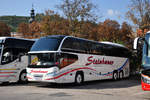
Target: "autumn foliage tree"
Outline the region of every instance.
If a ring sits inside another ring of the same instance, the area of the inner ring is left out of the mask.
[[[45,35],[60,34],[67,34],[67,30],[69,29],[66,29],[67,23],[67,21],[66,20],[62,18],[57,14],[53,11],[52,10],[49,10],[45,11],[45,13],[43,19],[40,24],[41,24],[41,29],[43,33],[44,31]]]
[[[31,36],[31,38],[35,37],[34,38],[40,37],[41,29],[40,28],[40,24],[39,23],[34,21],[34,23],[33,21],[30,25],[29,23],[29,34],[27,34]]]
[[[29,24],[22,22],[24,23],[20,23],[18,27],[18,31],[17,29],[18,33],[19,33],[23,35],[23,37],[27,37],[29,35],[30,31]]]
[[[21,35],[25,38],[33,38],[40,37],[40,31],[41,33],[40,24],[37,22],[32,22],[31,24],[27,23],[20,23],[18,27],[18,31],[17,29],[18,33],[23,34]]]
[[[113,41],[111,42],[115,41],[114,42],[118,40],[119,38],[120,33],[119,35],[119,30],[120,26],[119,23],[113,20],[110,20],[108,19],[106,20],[102,23],[99,24],[98,29],[98,34],[100,38],[98,39],[101,41]]]
[[[132,40],[133,36],[134,37],[132,33],[132,27],[128,24],[125,22],[123,22],[120,30],[120,36],[122,41],[124,41],[124,43],[130,45],[128,44],[132,44],[133,41]]]
[[[132,41],[133,43],[132,39],[133,35],[132,37],[132,29],[130,25],[125,22],[124,21],[120,27],[120,24],[119,23],[113,20],[107,19],[108,20],[103,21],[105,22],[99,23],[98,28],[98,33],[97,37],[98,36],[100,41],[109,41],[123,44],[131,48],[132,46]]]
[[[0,22],[0,36],[10,36],[11,35],[10,32],[11,28],[5,23],[4,22]]]
[[[75,29],[76,31],[76,35],[75,36],[84,38],[92,40],[94,40],[98,41],[99,39],[97,31],[97,26],[99,26],[95,23],[88,21],[83,21],[85,22],[81,21],[79,22],[78,22]]]

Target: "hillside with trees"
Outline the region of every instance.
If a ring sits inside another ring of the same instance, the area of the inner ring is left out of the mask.
[[[5,23],[10,27],[11,27],[11,31],[14,32],[16,31],[19,24],[23,22],[26,23],[28,23],[29,19],[29,17],[23,16],[0,16],[0,22],[4,22]]]

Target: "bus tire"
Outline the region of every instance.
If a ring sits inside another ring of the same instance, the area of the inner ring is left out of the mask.
[[[113,80],[118,80],[118,73],[119,72],[115,71],[113,73]]]
[[[77,72],[75,78],[75,84],[77,85],[81,85],[84,81],[84,77],[83,72]]]
[[[122,70],[119,72],[119,79],[123,79],[124,78],[124,74]]]
[[[21,72],[19,76],[19,83],[25,83],[23,84],[27,83],[27,75],[26,77],[27,74],[25,70]]]

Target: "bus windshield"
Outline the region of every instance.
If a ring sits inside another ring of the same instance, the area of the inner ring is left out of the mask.
[[[145,42],[143,48],[143,55],[142,58],[143,56],[142,61],[142,66],[145,68],[150,68],[150,34],[146,34],[145,39],[148,44],[148,48]]]
[[[29,57],[29,67],[34,68],[46,68],[44,67],[48,68],[46,67],[51,67],[56,65],[56,61],[55,56],[56,58],[55,54],[56,55],[55,53],[38,53],[36,54],[30,54]]]
[[[56,51],[58,48],[60,43],[63,38],[61,37],[43,37],[45,38],[41,38],[36,42],[34,42],[36,43],[32,46],[31,51]]]

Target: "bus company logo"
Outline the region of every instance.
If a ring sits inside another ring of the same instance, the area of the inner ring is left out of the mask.
[[[47,73],[49,71],[45,71],[37,70],[31,70],[30,74],[31,73]]]
[[[89,62],[85,64],[87,66],[93,64],[102,64],[113,65],[114,61],[106,60],[104,59],[106,58],[100,59],[94,59],[93,56],[89,56],[91,57],[88,57],[87,61]]]

